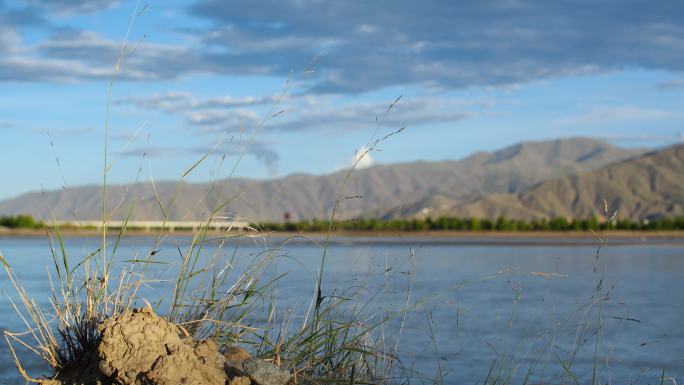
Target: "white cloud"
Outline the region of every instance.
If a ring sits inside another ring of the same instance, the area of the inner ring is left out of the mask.
[[[508,86],[546,79],[633,69],[662,70],[677,73],[684,71],[684,28],[679,17],[684,11],[684,2],[636,0],[618,8],[613,2],[593,2],[579,8],[573,1],[533,1],[456,2],[429,0],[423,2],[397,1],[390,6],[383,2],[333,2],[290,0],[266,0],[258,2],[231,2],[229,7],[224,0],[197,0],[187,7],[178,7],[177,12],[188,11],[191,17],[206,21],[191,28],[169,28],[184,38],[171,43],[151,44],[147,41],[128,59],[120,78],[127,80],[171,80],[198,74],[227,75],[264,75],[285,77],[320,55],[311,68],[306,90],[322,93],[356,93],[396,86],[437,84],[446,89]],[[46,35],[37,42],[35,34],[18,47],[0,37],[0,47],[9,45],[23,52],[0,60],[0,81],[53,82],[76,81],[108,78],[119,51],[120,41],[107,39],[89,32],[74,30]],[[30,25],[60,31],[60,15],[89,13],[96,17],[104,16],[103,12],[119,5],[126,11],[132,11],[132,4],[115,0],[97,0],[82,2],[71,0],[28,0],[28,6],[9,6],[0,0],[0,25],[13,27]],[[675,81],[662,85],[666,88],[679,88],[682,82]]]
[[[354,151],[353,157],[352,155],[347,162],[336,167],[328,172],[333,173],[353,168],[356,170],[358,170],[370,167],[374,165],[375,161],[371,154],[371,152],[367,146],[362,146],[362,147]]]
[[[203,32],[204,43],[226,54],[215,57],[222,67],[239,72],[265,63],[272,74],[286,75],[309,57],[323,51],[310,87],[313,91],[355,93],[401,85],[434,83],[446,88],[460,89],[481,86],[507,86],[541,80],[630,69],[656,69],[677,72],[684,70],[682,56],[684,31],[680,16],[684,10],[683,2],[636,0],[616,6],[617,2],[587,2],[579,7],[576,1],[562,0],[551,2],[541,0],[519,1],[508,0],[471,2],[426,0],[419,3],[408,1],[380,2],[347,2],[306,1],[304,7],[301,0],[266,0],[258,2],[237,2],[227,6],[225,0],[198,0],[189,7],[191,15],[211,21]]]
[[[340,97],[334,96],[287,95],[281,99],[277,95],[259,96],[239,96],[225,95],[216,97],[200,98],[186,92],[176,91],[167,93],[141,97],[122,99],[118,103],[131,105],[145,110],[154,109],[182,117],[190,126],[199,128],[203,132],[224,131],[228,129],[253,128],[263,121],[266,107],[273,104],[277,111],[284,111],[274,119],[267,119],[266,130],[286,132],[297,131],[308,131],[347,132],[353,130],[372,130],[377,124],[378,120],[382,119],[385,127],[396,129],[406,126],[417,126],[442,123],[454,123],[490,110],[496,107],[490,99],[462,99],[440,95],[405,98],[385,114],[390,101],[375,101],[349,102]]]
[[[58,83],[110,78],[114,72],[114,67],[121,53],[121,42],[104,38],[97,33],[85,31],[61,31],[40,42],[28,43],[16,29],[0,25],[0,81],[27,82],[54,82]],[[118,79],[141,81],[148,80],[173,79],[190,72],[180,69],[192,66],[189,61],[195,62],[196,72],[205,72],[190,53],[189,48],[181,45],[145,43],[141,41],[127,47],[125,54],[125,62],[118,74]],[[0,8],[0,24],[2,24],[2,12]],[[169,62],[171,56],[174,60]]]
[[[72,15],[86,13],[91,13],[105,10],[109,8],[114,8],[119,6],[119,0],[92,0],[84,1],[62,0],[26,0],[27,3],[33,5],[46,8],[64,15]]]
[[[354,167],[357,169],[361,169],[366,168],[372,166],[375,162],[372,156],[371,157],[371,152],[368,148],[364,146],[357,150],[356,150],[354,154],[350,160],[349,167]]]
[[[250,129],[259,122],[260,116],[254,111],[239,109],[234,109],[230,110],[214,110],[198,111],[190,113],[187,117],[193,125],[203,127],[210,131],[223,131],[231,129],[235,130],[243,128],[247,125]]]

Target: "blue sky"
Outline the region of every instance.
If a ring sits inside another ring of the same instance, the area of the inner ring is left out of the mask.
[[[519,141],[590,135],[624,146],[662,146],[681,142],[684,124],[684,3],[675,0],[537,1],[501,0],[475,2],[455,1],[316,1],[312,0],[220,1],[0,0],[0,161],[4,183],[0,184],[0,200],[26,191],[102,183],[105,116],[110,80],[116,71],[109,107],[109,181],[123,184],[138,180],[178,180],[185,170],[206,153],[211,155],[186,178],[194,182],[229,177],[236,162],[235,176],[264,179],[299,172],[322,174],[349,165],[356,151],[373,140],[403,127],[404,131],[380,143],[362,165],[423,160],[457,159],[479,150],[493,150]],[[114,70],[123,48],[124,58],[119,71]],[[401,95],[401,100],[386,114],[387,107]]]

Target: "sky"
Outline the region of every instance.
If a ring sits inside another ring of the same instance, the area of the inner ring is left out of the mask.
[[[490,151],[522,141],[581,136],[601,138],[622,146],[665,146],[682,142],[684,133],[684,2],[677,0],[536,0],[446,1],[420,0],[331,1],[305,0],[228,1],[0,0],[0,196],[1,200],[26,192],[102,183],[105,169],[108,183],[172,180],[204,181],[234,177],[265,179],[300,173],[324,174],[347,167],[369,149],[359,166],[426,160],[458,159],[477,151]]]

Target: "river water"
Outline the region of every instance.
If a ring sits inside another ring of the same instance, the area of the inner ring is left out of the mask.
[[[363,304],[368,323],[387,313],[393,317],[381,332],[389,342],[401,330],[398,353],[403,365],[417,372],[411,383],[421,383],[421,375],[448,384],[476,384],[510,376],[510,383],[556,384],[561,383],[663,384],[684,384],[684,239],[643,238],[639,239],[609,239],[596,255],[600,243],[594,238],[417,238],[388,237],[369,238],[336,237],[330,242],[324,267],[322,295],[343,297],[357,295],[346,303]],[[256,258],[269,257],[274,261],[267,274],[274,278],[284,273],[269,292],[277,314],[305,315],[311,301],[323,251],[320,239],[287,239],[275,237],[264,239],[228,239],[219,250],[215,241],[206,244],[201,258],[206,261],[214,252],[220,257],[216,267],[226,267],[229,259],[236,273]],[[0,237],[0,252],[9,261],[29,295],[46,306],[51,286],[46,273],[54,269],[48,239],[37,237]],[[155,250],[154,260],[162,263],[150,265],[149,277],[170,278],[178,267],[179,256],[192,241],[189,237],[166,238]],[[24,331],[8,300],[17,296],[5,273],[0,276],[0,330]],[[147,237],[127,237],[117,250],[117,269],[126,265],[125,260],[144,258],[150,251],[155,239]],[[99,247],[100,238],[71,237],[65,239],[65,249],[72,264]],[[22,383],[4,339],[0,343],[0,384]],[[140,293],[151,303],[168,296],[169,283],[159,283]],[[45,371],[39,361],[22,352],[22,358],[35,376]]]

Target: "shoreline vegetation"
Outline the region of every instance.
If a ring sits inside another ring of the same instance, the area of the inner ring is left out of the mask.
[[[358,231],[336,230],[330,233],[338,238],[343,239],[348,237],[373,239],[384,238],[394,238],[398,240],[404,238],[441,239],[459,239],[466,240],[470,238],[483,239],[482,243],[487,243],[486,239],[496,240],[511,239],[577,239],[596,239],[590,230],[580,231],[493,231],[486,230],[470,231],[429,230],[421,231]],[[673,239],[684,239],[684,230],[652,230],[648,231],[632,230],[608,230],[599,232],[602,237],[639,240],[646,238]],[[53,228],[0,228],[0,237],[47,237]],[[262,231],[259,236],[267,236],[285,238],[301,237],[305,239],[319,239],[327,236],[329,232],[321,231]],[[94,229],[66,228],[59,227],[60,236],[67,238],[76,237],[102,237],[102,231]],[[160,233],[159,229],[146,230],[140,229],[125,229],[124,234],[130,237],[157,237]],[[177,236],[194,236],[196,231],[185,229],[170,231],[164,230],[163,234]],[[116,236],[122,232],[118,229],[107,229],[107,236]],[[231,230],[230,233],[236,236],[252,234],[247,231]],[[225,234],[226,230],[207,230],[207,235],[218,234]],[[335,239],[331,238],[328,243],[336,243]]]
[[[511,219],[501,217],[495,220],[475,218],[443,217],[439,218],[382,220],[378,219],[359,219],[343,221],[306,220],[294,222],[276,222],[250,223],[247,228],[231,230],[238,233],[247,232],[255,229],[263,233],[277,234],[286,236],[303,234],[312,235],[324,235],[330,232],[343,236],[386,236],[400,234],[407,234],[431,237],[458,237],[481,236],[512,237],[545,237],[557,235],[579,237],[591,235],[591,231],[600,231],[615,236],[643,236],[647,235],[670,236],[684,236],[684,217],[669,217],[637,222],[628,219],[608,220],[601,220],[597,218],[579,219],[554,218],[528,221]],[[45,235],[47,231],[55,226],[49,222],[38,221],[28,215],[0,216],[0,236],[16,236]],[[59,225],[60,232],[64,235],[102,235],[101,229],[87,226]],[[124,229],[127,234],[157,234],[161,228],[138,228],[129,225]],[[176,227],[165,231],[176,234],[194,234],[197,229],[190,227]],[[121,228],[109,226],[109,231],[115,234],[120,232]]]

